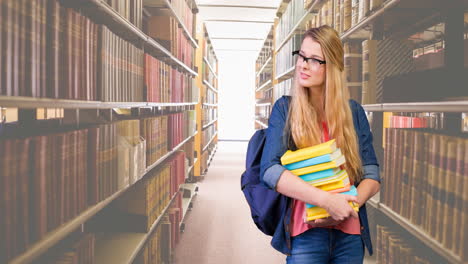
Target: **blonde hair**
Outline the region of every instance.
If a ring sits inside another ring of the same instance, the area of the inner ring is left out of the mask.
[[[320,44],[326,63],[326,68],[325,89],[323,89],[323,93],[325,113],[325,121],[327,122],[330,138],[334,138],[346,159],[345,168],[350,178],[355,182],[359,182],[362,177],[362,162],[360,158],[358,140],[354,127],[352,113],[349,104],[350,95],[346,85],[346,79],[344,73],[344,53],[342,43],[336,31],[327,25],[316,28],[311,28],[305,32],[303,39],[307,38],[311,38]],[[321,126],[315,107],[316,100],[310,97],[309,88],[300,86],[297,81],[297,75],[294,78],[294,84],[291,90],[292,97],[286,127],[297,148],[304,148],[321,143]]]

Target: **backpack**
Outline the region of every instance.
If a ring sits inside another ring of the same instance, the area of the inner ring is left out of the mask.
[[[250,208],[252,218],[257,227],[266,235],[273,236],[278,225],[287,209],[288,198],[280,193],[267,187],[260,179],[260,164],[264,145],[266,137],[266,129],[262,129],[256,131],[249,141],[247,150],[246,163],[246,169],[241,178],[241,188]]]

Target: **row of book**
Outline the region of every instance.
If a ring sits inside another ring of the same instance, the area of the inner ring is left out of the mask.
[[[375,248],[376,248],[377,263],[411,263],[420,264],[441,263],[439,262],[434,262],[425,254],[417,251],[417,250],[412,243],[408,243],[407,239],[399,232],[395,231],[388,227],[380,225],[377,225],[377,239]]]
[[[0,95],[53,98],[96,101],[134,101],[141,102],[148,100],[159,102],[181,102],[194,96],[193,79],[160,62],[155,70],[145,67],[144,52],[115,34],[105,26],[96,24],[88,18],[72,8],[62,6],[59,0],[38,0],[22,1],[5,1],[0,8],[5,15],[2,20],[2,55],[4,59],[0,64],[0,68],[5,70],[0,80]],[[192,65],[191,48],[185,61],[186,65]],[[147,77],[145,83],[145,72],[148,76],[150,70],[155,80]],[[156,24],[156,32],[162,31],[161,26]],[[158,90],[163,96],[156,96]],[[177,40],[184,39],[180,36]]]
[[[272,95],[273,99],[273,102],[276,102],[281,96],[286,95],[291,95],[291,89],[293,89],[292,84],[293,86],[293,79],[291,78],[289,79],[279,83],[274,86],[274,90]]]
[[[215,64],[209,64],[205,61],[203,59],[202,68],[202,72],[203,80],[206,81],[212,86],[216,89],[217,89],[217,79],[215,75],[217,70],[214,65]]]
[[[206,86],[205,85],[206,89],[204,89],[204,93],[202,96],[203,99],[202,102],[210,104],[217,104],[218,98],[218,93],[217,93],[211,89]]]
[[[276,74],[275,78],[285,73],[289,70],[296,65],[296,59],[292,54],[292,52],[300,49],[302,42],[302,34],[296,34],[291,37],[276,55],[275,70],[276,70],[275,74]]]
[[[274,89],[273,90],[272,87],[269,89],[262,90],[260,91],[256,91],[255,94],[255,98],[258,104],[259,101],[267,102],[271,102],[273,97],[273,93]],[[280,87],[275,85],[274,87]],[[286,80],[285,82],[287,82]]]
[[[135,261],[135,263],[142,264],[147,264],[172,263],[172,255],[175,248],[180,239],[180,231],[179,227],[182,220],[182,193],[179,192],[171,206],[167,212],[162,218],[161,222],[158,226],[156,230],[146,244]]]
[[[335,28],[340,35],[356,25],[370,14],[381,7],[383,2],[382,0],[327,0],[322,5],[317,15],[312,17],[310,27],[317,27],[326,24]],[[311,1],[307,0],[306,7],[310,6]]]
[[[193,7],[190,7],[188,1],[182,0],[171,0],[170,3],[177,16],[179,17],[189,32],[189,33],[192,37],[194,34],[194,24],[195,16],[193,12]]]
[[[260,86],[264,85],[266,82],[271,81],[272,81],[272,71],[263,71],[257,76],[256,81],[256,89],[260,88]]]
[[[101,88],[99,98],[103,101],[109,101],[120,102],[131,101],[140,102],[144,101],[143,87],[144,85],[144,55],[143,51],[132,44],[126,41],[115,34],[105,26],[101,26],[100,46],[101,48],[99,51],[101,65],[100,63],[99,87]],[[88,65],[89,63],[84,62],[83,65]]]
[[[384,177],[381,192],[381,202],[422,230],[432,237],[446,248],[466,260],[468,256],[465,252],[466,242],[466,225],[468,221],[466,209],[468,204],[467,190],[468,138],[445,135],[432,131],[421,129],[406,129],[386,128],[384,171]]]
[[[202,151],[201,158],[201,163],[200,168],[201,174],[203,174],[207,172],[209,166],[208,162],[210,162],[210,157],[211,159],[213,155],[217,144],[217,139],[215,139],[208,144],[210,145],[207,145],[205,151]]]
[[[140,29],[142,29],[143,9],[143,0],[106,0],[106,3],[110,6],[118,13],[133,24]]]
[[[146,101],[151,102],[195,102],[198,100],[197,96],[198,94],[195,89],[198,88],[193,84],[194,79],[187,75],[178,71],[161,61],[148,54],[145,54],[145,73],[146,95]]]
[[[45,135],[22,138],[7,138],[0,140],[1,153],[8,153],[0,158],[2,176],[0,212],[7,217],[1,222],[0,233],[7,238],[0,243],[0,257],[9,259],[24,251],[32,243],[43,238],[46,234],[62,224],[72,219],[89,207],[105,199],[120,190],[138,181],[146,171],[147,163],[153,164],[157,159],[155,152],[160,157],[168,152],[177,142],[181,142],[181,136],[187,137],[186,127],[195,128],[193,124],[190,126],[183,124],[184,114],[174,114],[156,118],[158,126],[153,126],[152,119],[136,120],[126,120],[68,132],[44,132]],[[147,156],[154,159],[148,161]]]
[[[173,196],[178,192],[180,185],[184,183],[186,178],[186,171],[185,152],[179,151],[161,166],[150,171],[141,184],[136,185],[134,189],[130,192],[126,193],[122,197],[118,199],[113,207],[118,218],[125,219],[121,221],[125,226],[125,222],[130,222],[134,224],[130,227],[125,227],[123,231],[134,232],[149,232],[154,223],[161,215]],[[94,228],[100,227],[94,223]],[[105,224],[105,220],[101,223]]]
[[[324,191],[332,193],[339,193],[348,195],[357,196],[357,189],[351,182],[347,173],[343,166],[347,161],[337,146],[334,138],[323,143],[293,151],[287,150],[280,159],[283,166],[292,173],[311,185]],[[310,204],[306,203],[304,208],[305,212],[305,221],[311,221],[322,218],[330,217],[330,214],[323,208]],[[355,211],[359,211],[359,206],[351,201],[350,204]],[[296,206],[300,206],[299,202]]]
[[[273,46],[273,26],[272,26],[268,34],[256,60],[256,73],[258,73],[260,69],[264,66],[267,61],[268,60],[272,58]]]
[[[279,20],[275,30],[275,43],[278,45],[284,41],[284,40],[294,27],[304,15],[306,11],[304,7],[304,0],[291,0],[282,14],[280,14]]]
[[[95,263],[95,252],[96,236],[92,233],[84,233],[78,232],[65,239],[65,241],[59,246],[48,252],[43,256],[32,262],[38,264],[42,263],[59,264],[77,264],[86,263],[91,264]]]
[[[415,49],[413,53],[414,63],[415,70],[420,71],[426,70],[443,67],[445,64],[445,41],[441,40],[420,48]],[[464,67],[467,68],[468,66],[468,36],[466,31],[465,31],[463,44],[464,48]],[[466,13],[464,17],[468,17],[468,13]]]
[[[213,137],[217,131],[217,130],[216,126],[209,126],[209,127],[202,131],[202,146],[203,148],[207,146],[208,143],[210,143],[209,141],[213,139]]]
[[[191,68],[193,68],[193,57],[195,54],[195,50],[189,41],[187,37],[183,33],[183,29],[179,27],[179,25],[176,19],[170,16],[161,16],[150,16],[146,22],[147,34],[154,39],[174,55],[178,59],[186,65]]]
[[[186,111],[181,113],[172,114],[168,116],[168,127],[170,128],[168,132],[168,149],[172,149],[181,143],[182,141],[191,136],[194,135],[196,127],[196,120],[194,119],[195,115],[195,109],[190,111]],[[186,121],[191,120],[191,123]]]
[[[217,119],[218,115],[218,111],[217,108],[205,108],[207,109],[202,109],[202,126],[208,125],[210,123],[216,119]]]
[[[203,53],[204,57],[209,63],[214,70],[216,71],[218,66],[218,60],[215,53],[214,48],[211,41],[206,33],[205,36],[207,37],[202,38]],[[204,28],[204,32],[208,32],[205,26]]]

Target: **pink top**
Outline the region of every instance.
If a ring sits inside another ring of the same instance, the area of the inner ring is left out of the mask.
[[[305,203],[299,200],[293,199],[293,208],[291,226],[291,236],[295,236],[299,235],[313,227],[303,222],[305,207]],[[325,227],[326,228],[333,228],[338,229],[345,233],[352,234],[360,234],[360,225],[359,218],[349,217],[349,218],[339,224],[340,225]],[[324,130],[324,142],[329,141],[329,135],[328,128],[325,122],[322,123]]]

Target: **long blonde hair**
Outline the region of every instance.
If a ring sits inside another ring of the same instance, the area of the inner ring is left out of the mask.
[[[320,44],[326,63],[326,68],[325,89],[323,89],[323,94],[325,113],[325,120],[328,126],[330,137],[335,139],[338,146],[341,150],[346,159],[345,168],[350,178],[355,182],[359,182],[362,177],[362,164],[359,153],[358,139],[354,128],[353,119],[349,103],[350,96],[346,84],[346,80],[344,70],[344,53],[342,43],[336,31],[327,25],[316,28],[312,28],[306,31],[303,38],[311,38]],[[294,80],[294,84],[291,90],[292,97],[286,127],[290,134],[297,148],[304,148],[321,143],[321,126],[318,115],[315,109],[316,103],[309,93],[309,88],[300,86],[295,75]]]

